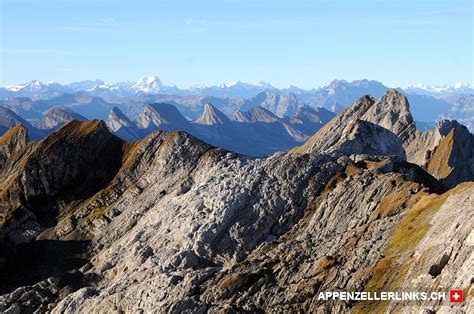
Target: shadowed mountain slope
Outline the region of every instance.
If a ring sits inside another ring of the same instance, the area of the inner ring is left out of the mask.
[[[279,153],[266,158],[251,158],[213,147],[184,132],[157,131],[134,143],[125,142],[113,136],[102,121],[70,122],[41,141],[25,143],[24,130],[19,127],[0,139],[8,152],[1,174],[0,272],[1,276],[0,310],[43,311],[50,310],[54,313],[104,311],[213,312],[226,311],[323,312],[328,310],[370,312],[400,309],[401,302],[359,302],[325,301],[318,299],[318,291],[425,291],[426,287],[439,291],[452,288],[470,289],[471,236],[474,219],[473,182],[462,183],[449,190],[420,166],[405,161],[403,142],[389,125],[382,126],[361,119],[376,101],[370,97],[363,97],[324,126],[296,153]],[[421,301],[409,304],[412,311],[448,311],[453,309],[450,303]],[[445,148],[455,136],[457,127],[453,127],[438,145]],[[20,261],[36,252],[40,267]],[[472,297],[455,308],[467,312],[472,306]],[[401,113],[403,102],[395,101],[393,111]],[[58,255],[57,262],[48,264],[47,254]],[[160,111],[159,122],[169,116]],[[467,164],[455,163],[464,172]],[[158,121],[158,117],[150,115],[147,121]],[[25,274],[21,279],[11,274]]]

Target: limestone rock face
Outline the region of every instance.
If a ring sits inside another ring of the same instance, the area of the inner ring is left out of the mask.
[[[474,135],[470,133],[466,127],[454,121],[445,120],[440,122],[437,130],[442,137],[437,145],[430,154],[426,167],[428,172],[443,182],[447,187],[453,187],[461,182],[470,181],[474,181]]]
[[[207,125],[224,124],[230,123],[230,121],[228,117],[224,114],[215,108],[212,104],[208,103],[204,105],[204,111],[202,115],[196,120],[196,123],[201,124]]]
[[[88,119],[72,111],[67,109],[59,108],[55,107],[47,111],[44,115],[43,119],[39,122],[38,127],[42,129],[56,129],[60,127],[69,121],[73,120],[84,121]]]
[[[370,96],[365,96],[358,99],[355,103],[339,114],[308,140],[304,145],[293,150],[296,153],[308,152],[313,153],[325,153],[339,156],[344,155],[349,156],[353,154],[382,155],[394,155],[406,160],[406,155],[399,137],[398,137],[388,129],[378,125],[362,120],[366,115],[379,101],[375,102]]]
[[[142,136],[141,132],[133,122],[118,108],[114,107],[111,111],[108,117],[107,124],[108,128],[116,135],[119,137],[129,141],[134,141],[139,140]]]
[[[301,108],[306,104],[293,93],[289,93],[285,95],[282,95],[278,93],[266,92],[262,92],[254,97],[248,100],[243,104],[241,109],[246,110],[257,107],[261,107],[266,109],[270,111],[282,119],[285,116],[292,116]]]
[[[14,243],[21,242],[37,235],[22,227],[22,224],[17,224],[15,219],[8,219],[15,216],[32,218],[36,222],[48,226],[56,220],[56,216],[61,214],[66,208],[65,203],[90,197],[105,185],[115,174],[122,161],[122,141],[109,133],[103,121],[94,120],[85,122],[72,121],[65,125],[59,132],[55,132],[43,140],[28,146],[26,151],[16,154],[21,156],[21,160],[6,161],[3,171],[5,180],[0,183],[0,213],[4,219],[0,222],[3,226],[3,237]]]
[[[395,89],[389,89],[381,98],[376,101],[364,115],[362,119],[379,125],[391,131],[398,136],[403,144],[413,138],[416,131],[416,126],[409,109],[409,104],[407,98],[401,94]]]
[[[137,142],[125,142],[113,136],[103,121],[70,122],[40,142],[27,142],[20,128],[1,139],[11,153],[5,154],[0,187],[0,311],[103,312],[326,312],[379,312],[387,310],[414,312],[472,311],[474,304],[471,296],[455,308],[448,303],[421,301],[402,307],[402,303],[324,301],[318,299],[319,292],[329,291],[447,291],[453,288],[471,290],[474,187],[473,182],[464,182],[449,190],[451,183],[470,178],[460,174],[469,172],[469,150],[462,150],[458,143],[472,140],[472,136],[455,122],[441,122],[432,143],[436,147],[423,167],[407,162],[405,149],[412,143],[410,123],[388,124],[392,111],[404,116],[405,103],[390,92],[382,103],[391,104],[390,112],[380,116],[369,114],[376,101],[369,96],[363,97],[317,132],[306,144],[290,153],[275,154],[266,158],[251,158],[213,147],[186,133],[158,131]],[[382,126],[363,119],[369,116]]]
[[[361,302],[354,304],[337,301],[318,301],[318,292],[333,291],[395,291],[401,288],[417,291],[425,291],[426,287],[448,291],[452,286],[468,287],[470,265],[473,261],[466,240],[472,229],[472,212],[461,214],[457,212],[462,217],[471,221],[467,226],[459,227],[443,212],[459,201],[464,209],[472,207],[474,201],[469,194],[474,190],[472,185],[462,187],[455,193],[440,196],[444,201],[435,216],[430,216],[430,206],[439,206],[436,197],[430,196],[411,181],[403,181],[398,174],[388,173],[374,178],[372,170],[348,171],[344,173],[354,173],[340,180],[325,197],[314,200],[311,211],[290,231],[275,241],[262,244],[244,262],[223,271],[205,283],[203,295],[199,297],[200,302],[193,304],[196,309],[204,303],[213,311],[227,309],[253,311],[261,310],[290,312],[301,311],[309,312],[328,311],[344,312],[357,311],[366,313],[384,309],[386,305],[376,302]],[[449,260],[451,269],[440,267],[445,283],[438,286],[436,277],[430,275],[430,269],[437,267],[444,254],[455,256],[454,250],[462,254],[458,260]],[[442,217],[435,226],[445,223],[451,228],[443,229],[441,240],[438,227],[431,227],[427,233],[408,235],[406,229],[419,223],[418,228],[432,224],[434,220]],[[420,305],[406,304],[412,312],[446,309],[446,304],[428,304]],[[443,239],[456,239],[453,250]],[[173,306],[178,308],[183,304],[192,304],[187,299]],[[411,223],[412,217],[421,212],[422,216]],[[440,241],[431,242],[431,237],[436,237]],[[425,279],[422,284],[416,280],[421,277]],[[399,307],[395,301],[390,307]],[[408,276],[404,274],[408,265]],[[469,308],[469,302],[463,308]]]
[[[138,127],[145,130],[152,131],[158,130],[158,129],[171,131],[176,130],[182,130],[187,132],[193,134],[195,133],[189,121],[183,116],[181,114],[176,107],[165,103],[156,103],[156,104],[145,105],[143,112],[140,115],[138,119]]]
[[[10,129],[4,134],[0,138],[0,170],[2,170],[5,163],[11,156],[13,154],[25,148],[27,144],[28,140],[28,130],[21,125],[17,125]]]
[[[453,187],[462,182],[470,181],[474,181],[474,135],[464,126],[453,120],[440,120],[435,129],[423,132],[416,132],[414,138],[405,145],[405,147],[409,161],[417,164],[425,168],[430,174],[439,179],[448,187]]]
[[[405,161],[406,156],[400,140],[395,134],[384,128],[366,121],[359,120],[355,122],[357,123],[349,124],[339,141],[332,146],[327,152],[329,154],[339,156],[362,155],[362,154],[375,156],[380,155],[386,155],[396,156]]]
[[[425,132],[416,131],[414,138],[404,145],[407,156],[408,161],[419,165],[425,167],[430,157],[431,153],[438,144],[442,136],[437,129],[424,131]]]
[[[360,98],[353,104],[344,110],[335,117],[322,128],[318,131],[303,145],[293,150],[296,153],[316,153],[324,151],[333,147],[339,140],[343,136],[346,131],[347,127],[351,127],[353,123],[361,119],[365,112],[374,104],[375,100],[369,96],[364,96]]]
[[[36,139],[40,138],[44,136],[44,132],[36,128],[27,121],[22,118],[14,112],[6,107],[0,106],[0,135],[2,135],[6,132],[11,128],[15,127],[16,125],[20,124],[28,130],[31,139]]]
[[[248,110],[248,111],[244,113],[240,111],[238,111],[236,116],[237,120],[237,121],[246,122],[253,122],[251,123],[259,122],[263,122],[270,123],[279,121],[279,118],[274,114],[270,111],[262,107],[258,106]]]
[[[411,289],[418,291],[422,290],[413,287],[435,287],[440,291],[446,291],[460,287],[465,287],[466,294],[464,303],[460,308],[447,302],[441,304],[433,302],[425,308],[435,309],[438,313],[448,313],[462,309],[467,313],[471,312],[474,307],[471,294],[472,292],[472,276],[474,269],[474,257],[472,249],[474,242],[474,183],[462,183],[442,196],[441,200],[435,198],[433,202],[442,202],[437,211],[429,219],[430,228],[413,250],[414,254],[409,270],[399,286],[406,290]],[[393,310],[407,313],[409,308],[408,302],[392,302],[388,307]]]

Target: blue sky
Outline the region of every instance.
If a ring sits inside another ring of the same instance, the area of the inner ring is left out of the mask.
[[[294,85],[306,88],[317,87],[334,79],[345,79],[349,80],[365,78],[382,81],[387,85],[404,85],[421,82],[433,84],[473,81],[473,9],[471,1],[300,1],[256,0],[225,1],[196,0],[180,1],[87,1],[48,1],[0,0],[0,86],[32,80],[67,82],[99,78],[109,82],[135,80],[148,75],[158,75],[164,84],[188,87],[193,84],[209,85],[238,80],[250,82],[265,81],[280,87]]]

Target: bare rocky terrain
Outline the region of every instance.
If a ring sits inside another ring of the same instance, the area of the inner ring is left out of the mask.
[[[416,130],[407,99],[395,90],[388,90],[379,100],[364,95],[320,129],[304,144],[287,153],[278,153],[266,158],[252,158],[211,146],[184,132],[157,131],[137,142],[126,142],[113,135],[103,121],[71,121],[42,140],[28,141],[28,130],[20,125],[10,129],[0,139],[0,312],[177,312],[203,313],[230,312],[408,312],[473,312],[474,254],[474,136],[463,126],[454,121],[441,121],[434,131],[420,132]],[[351,302],[318,300],[319,291],[444,291],[463,288],[465,301],[459,305],[447,302]],[[220,119],[210,106],[201,123],[214,123]]]

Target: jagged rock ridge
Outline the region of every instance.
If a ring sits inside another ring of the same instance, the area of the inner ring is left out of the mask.
[[[135,143],[126,143],[111,135],[103,123],[72,122],[40,142],[17,147],[18,153],[8,158],[4,172],[10,183],[1,185],[2,195],[0,210],[3,216],[1,238],[5,247],[26,240],[40,248],[47,241],[61,241],[66,247],[47,248],[58,256],[81,257],[71,278],[66,276],[72,270],[62,265],[55,274],[48,271],[56,263],[40,269],[36,278],[24,277],[18,285],[10,274],[25,273],[36,265],[15,264],[15,254],[5,258],[0,311],[18,309],[60,312],[119,311],[201,312],[234,311],[314,312],[327,310],[368,312],[400,307],[399,303],[354,303],[317,301],[317,292],[340,289],[350,291],[411,289],[422,290],[428,287],[440,290],[470,287],[469,269],[473,220],[474,187],[472,183],[464,183],[450,190],[419,166],[404,161],[402,141],[389,129],[361,119],[375,102],[371,97],[364,97],[323,127],[298,153],[278,154],[262,159],[249,158],[218,149],[182,132],[156,132]],[[451,309],[449,304],[421,302],[409,308],[415,311]],[[42,216],[43,195],[55,208],[55,215]],[[91,173],[87,180],[78,182],[77,168]],[[472,298],[455,308],[467,311],[472,307]],[[54,166],[64,165],[60,176],[53,176]],[[60,187],[70,184],[76,188],[67,190]],[[74,155],[80,147],[86,148],[82,154]],[[446,253],[449,257],[447,263],[440,263]],[[32,176],[25,184],[21,178]],[[109,171],[96,171],[104,167]]]
[[[69,121],[73,120],[84,121],[88,119],[70,110],[62,108],[54,107],[47,111],[44,115],[43,119],[38,123],[37,127],[41,129],[50,129],[54,130],[60,127]]]

